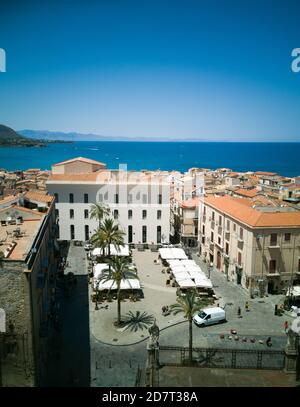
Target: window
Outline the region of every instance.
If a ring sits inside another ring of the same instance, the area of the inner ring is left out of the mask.
[[[277,234],[273,233],[272,235],[271,233],[270,240],[270,246],[276,246],[277,244]]]
[[[228,256],[229,252],[229,243],[225,243],[225,252]]]
[[[205,217],[206,213],[206,206],[204,206],[203,209],[203,214]]]
[[[161,226],[157,226],[157,242],[158,244],[161,243]]]
[[[236,232],[236,224],[233,224],[233,231]]]
[[[218,237],[218,244],[221,245],[221,239],[222,238]]]
[[[146,219],[147,217],[147,212],[148,211],[144,210],[142,212],[142,219]]]
[[[230,222],[231,221],[227,220],[227,226],[226,227],[228,232],[230,229]]]
[[[214,234],[215,233],[211,232],[211,242],[215,241],[214,240]]]
[[[133,229],[132,225],[129,225],[128,228],[128,243],[132,243],[133,239]]]
[[[159,194],[158,197],[158,204],[162,204],[162,194]]]
[[[219,215],[219,223],[220,227],[222,223],[222,217],[223,216]]]
[[[284,241],[286,242],[290,242],[291,238],[291,233],[285,233],[284,237]]]
[[[71,208],[69,212],[70,216],[70,219],[73,219],[74,217],[74,210],[72,209]]]
[[[128,219],[131,219],[132,217],[132,210],[128,210]]]
[[[300,257],[298,260],[298,272],[300,272]]]
[[[147,226],[142,226],[142,243],[146,243],[147,241]]]
[[[240,252],[238,252],[238,265],[240,265],[241,267],[242,263],[242,253]]]
[[[243,228],[240,227],[240,235],[239,236],[240,240],[243,240]]]
[[[158,210],[157,213],[157,218],[158,220],[161,219],[161,210]]]
[[[119,196],[120,195],[116,194],[114,196],[114,203],[118,204],[119,202]]]
[[[119,215],[118,210],[114,210],[113,215],[114,219],[118,219]]]
[[[84,203],[88,203],[89,202],[88,199],[88,195],[86,192],[84,195]]]
[[[202,229],[202,234],[205,235],[205,226],[203,224]]]
[[[214,222],[215,218],[215,213],[216,212],[212,211],[212,219]]]
[[[70,239],[73,240],[75,239],[75,229],[74,225],[70,225]]]
[[[88,241],[89,239],[89,226],[87,225],[85,225],[85,240]]]
[[[269,263],[269,273],[275,273],[276,271],[276,260],[270,260]]]
[[[84,212],[84,218],[87,219],[89,218],[89,213],[88,209],[85,209]]]
[[[69,203],[74,203],[74,197],[73,193],[70,193],[69,196]]]
[[[58,193],[56,193],[54,194],[55,200],[56,201],[54,202],[59,203],[59,197]]]

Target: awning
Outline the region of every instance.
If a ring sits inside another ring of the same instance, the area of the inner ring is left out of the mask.
[[[187,259],[187,255],[185,253],[183,249],[177,248],[160,248],[159,250],[159,254],[161,258],[165,260],[180,259]]]
[[[110,254],[113,256],[129,256],[130,254],[128,245],[120,246],[115,247],[112,243],[110,246]],[[100,248],[96,248],[92,251],[92,255],[95,256],[101,256],[102,254],[102,249]],[[108,248],[106,247],[104,252],[105,252],[106,257],[108,254]]]
[[[293,296],[296,297],[300,296],[300,286],[295,286],[293,287],[291,288],[293,289],[288,289],[287,294],[285,295],[289,296]]]
[[[196,284],[190,279],[186,279],[184,280],[178,281],[178,286],[179,284],[180,288],[189,288],[196,287]]]
[[[125,279],[127,280],[122,280],[121,283],[120,289],[123,290],[137,289],[141,289],[140,283],[138,279]],[[116,283],[112,280],[107,280],[109,281],[100,281],[98,285],[98,291],[109,290],[114,290],[118,289]],[[96,284],[94,284],[94,288],[96,289]]]

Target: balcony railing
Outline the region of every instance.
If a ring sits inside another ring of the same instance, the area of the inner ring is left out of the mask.
[[[281,247],[280,246],[278,243],[279,242],[270,242],[270,245],[269,243],[268,248],[276,249]]]

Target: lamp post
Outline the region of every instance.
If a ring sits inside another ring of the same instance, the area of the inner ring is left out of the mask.
[[[210,280],[210,275],[213,268],[213,264],[211,261],[210,264],[208,268],[208,277]]]

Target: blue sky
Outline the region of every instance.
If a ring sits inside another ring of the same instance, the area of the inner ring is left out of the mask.
[[[7,73],[0,73],[0,122],[16,129],[39,129],[101,134],[106,136],[194,138],[227,141],[300,141],[299,113],[300,109],[300,75],[291,71],[292,49],[300,46],[300,1],[258,1],[202,0],[166,1],[162,0],[140,1],[120,0],[76,1],[26,1],[2,0],[0,4],[0,48],[6,49]]]

